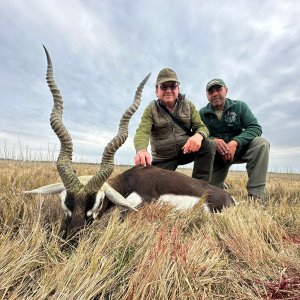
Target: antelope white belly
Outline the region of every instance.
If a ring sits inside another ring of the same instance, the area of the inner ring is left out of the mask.
[[[166,194],[161,196],[160,196],[158,200],[160,201],[169,203],[173,205],[178,209],[186,210],[187,209],[191,208],[199,201],[200,197],[192,196],[180,195],[170,194]]]

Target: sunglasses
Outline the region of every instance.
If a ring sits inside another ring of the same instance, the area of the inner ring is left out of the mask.
[[[178,86],[178,84],[176,83],[172,83],[174,84],[160,84],[160,86],[159,86],[162,91],[167,91],[169,87],[171,91],[174,91]]]

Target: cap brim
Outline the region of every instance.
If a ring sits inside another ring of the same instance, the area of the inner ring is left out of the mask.
[[[173,81],[171,82],[177,82],[178,84],[178,81],[173,78],[164,78],[162,79],[158,81],[157,80],[157,85],[167,82]]]
[[[225,86],[224,84],[214,83],[210,85],[206,88],[206,91],[208,91],[211,87],[216,86],[226,87]]]

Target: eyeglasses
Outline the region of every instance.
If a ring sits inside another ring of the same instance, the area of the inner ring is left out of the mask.
[[[160,86],[159,86],[162,91],[167,91],[169,87],[171,91],[174,91],[178,86],[178,84],[176,83],[172,83],[174,84],[160,84]]]

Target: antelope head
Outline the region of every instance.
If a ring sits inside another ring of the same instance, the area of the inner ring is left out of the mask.
[[[71,137],[64,125],[62,121],[63,105],[63,101],[54,79],[51,59],[47,49],[43,45],[47,59],[47,72],[46,76],[47,82],[53,97],[54,103],[50,119],[51,126],[60,141],[61,146],[57,162],[57,168],[63,184],[55,184],[51,186],[52,191],[45,192],[46,187],[24,193],[54,193],[61,192],[61,202],[65,215],[63,230],[66,236],[83,227],[88,222],[96,218],[103,206],[105,197],[116,204],[124,206],[128,208],[133,209],[126,201],[125,198],[109,186],[106,182],[113,170],[115,153],[127,139],[128,135],[128,125],[131,117],[139,107],[143,88],[151,73],[148,74],[145,79],[141,82],[136,91],[134,100],[130,107],[125,111],[120,120],[118,133],[106,146],[103,153],[99,171],[94,176],[84,177],[77,177],[72,167],[72,157],[73,147]]]

